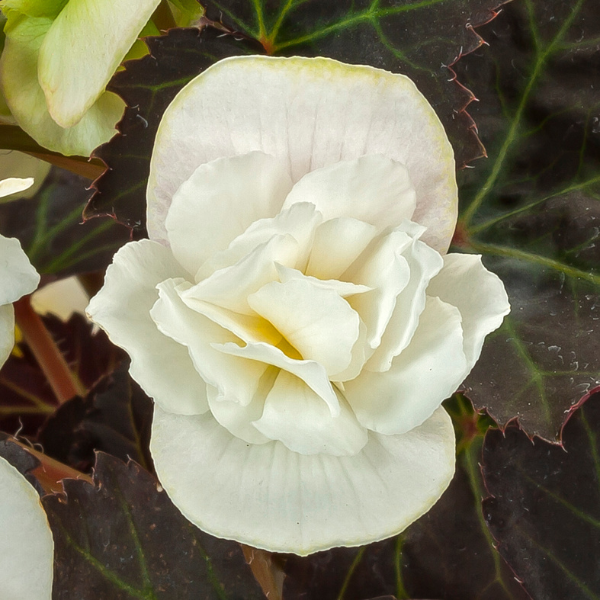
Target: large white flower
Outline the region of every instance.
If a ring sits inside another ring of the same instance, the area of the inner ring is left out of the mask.
[[[14,345],[14,331],[15,325],[13,303],[23,296],[32,292],[37,288],[40,278],[22,249],[19,241],[14,238],[6,238],[0,234],[0,368],[8,358]],[[9,178],[0,181],[0,198],[24,191],[31,187],[34,183],[33,178]]]
[[[160,481],[182,513],[207,532],[270,550],[305,554],[338,545],[358,545],[394,535],[427,511],[445,490],[454,472],[454,436],[450,419],[439,404],[458,387],[479,356],[485,335],[499,326],[509,308],[502,282],[482,266],[479,256],[445,255],[455,225],[457,199],[452,148],[434,111],[408,78],[368,67],[346,65],[327,59],[239,57],[217,63],[183,89],[166,111],[156,138],[148,190],[148,225],[151,239],[126,245],[116,255],[103,288],[88,307],[89,315],[132,357],[131,374],[156,401],[151,448]]]
[[[4,600],[50,600],[53,580],[53,559],[54,545],[51,531],[37,492],[17,470],[0,456],[0,529],[3,533],[0,537],[0,597]]]

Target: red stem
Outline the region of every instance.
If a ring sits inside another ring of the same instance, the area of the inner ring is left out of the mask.
[[[25,296],[14,304],[16,322],[26,343],[33,353],[40,367],[44,373],[58,401],[62,404],[76,395],[85,396],[86,391],[78,381],[68,366],[61,352],[48,331],[39,315],[31,307],[29,296]]]

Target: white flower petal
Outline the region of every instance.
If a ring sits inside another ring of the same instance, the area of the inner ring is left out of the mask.
[[[344,383],[344,394],[361,424],[373,431],[389,435],[404,433],[421,424],[455,391],[469,371],[463,349],[463,342],[460,313],[456,308],[436,298],[428,298],[417,329],[408,347],[395,358],[388,372],[371,372],[365,369],[356,379]]]
[[[316,277],[325,280],[339,278],[363,252],[374,238],[377,232],[376,227],[355,219],[342,217],[323,222],[316,230],[309,260],[306,271],[307,275]]]
[[[19,472],[0,456],[0,489],[2,493],[2,499],[0,503],[0,529],[3,533],[0,537],[0,592],[3,600],[51,600],[52,594],[54,542],[45,512],[42,507],[39,496],[35,490]]]
[[[299,268],[304,268],[309,254],[316,227],[322,222],[322,215],[316,210],[314,205],[309,203],[299,203],[286,210],[282,210],[273,218],[261,219],[253,223],[224,250],[216,252],[205,261],[196,274],[196,281],[200,281],[208,277],[216,271],[235,264],[252,252],[259,246],[267,242],[276,236],[287,235],[291,236],[297,243],[298,252],[294,259],[295,265]]]
[[[359,316],[335,290],[325,289],[315,285],[306,278],[291,280],[285,283],[273,282],[266,284],[248,298],[248,303],[253,310],[272,324],[305,360],[313,360],[323,365],[329,377],[335,379],[335,375],[345,370],[352,360],[352,349],[359,336]]]
[[[44,93],[38,81],[38,58],[40,46],[53,21],[47,18],[24,18],[17,22],[7,33],[5,44],[0,60],[0,81],[6,101],[18,124],[42,146],[66,155],[80,154],[87,157],[94,148],[107,141],[116,133],[115,126],[122,116],[125,105],[124,101],[114,93],[104,92],[76,125],[65,129],[56,123],[49,114]]]
[[[34,179],[30,177],[28,178],[21,178],[12,177],[0,180],[0,198],[1,198],[27,190],[34,185]]]
[[[205,383],[195,369],[186,347],[163,335],[157,328],[150,315],[150,311],[158,298],[157,284],[170,277],[184,276],[184,270],[174,259],[169,249],[148,239],[127,244],[115,254],[112,265],[108,267],[103,288],[91,301],[87,309],[88,316],[105,330],[113,343],[125,349],[131,358],[130,374],[151,397],[165,409],[183,414],[196,414],[208,409]]]
[[[326,58],[235,57],[220,61],[197,77],[180,92],[165,112],[157,134],[151,165],[148,192],[148,227],[152,239],[166,239],[164,219],[174,193],[199,165],[221,157],[229,157],[258,150],[290,162],[292,180],[296,182],[309,172],[342,160],[352,160],[365,155],[380,154],[406,165],[417,196],[417,206],[412,219],[429,228],[423,240],[441,252],[447,249],[455,226],[457,210],[457,192],[455,180],[453,152],[442,126],[433,109],[408,78],[366,66],[351,66]]]
[[[371,287],[372,291],[353,296],[348,300],[351,306],[356,310],[367,327],[367,340],[371,348],[375,349],[380,343],[383,335],[394,310],[397,295],[406,287],[410,279],[410,272],[408,261],[401,255],[412,243],[412,238],[403,231],[393,231],[373,243],[342,277],[345,280]]]
[[[159,478],[170,497],[186,517],[208,533],[272,551],[291,552],[303,555],[341,545],[356,546],[384,539],[400,532],[430,509],[447,487],[454,473],[454,434],[450,418],[441,408],[421,426],[403,435],[387,436],[370,434],[368,443],[357,456],[304,455],[292,452],[279,442],[253,446],[233,437],[208,414],[195,417],[182,417],[166,413],[156,406],[152,427],[151,451]]]
[[[269,282],[277,279],[277,273],[276,262],[295,266],[299,253],[298,242],[290,235],[275,235],[267,242],[260,245],[234,265],[221,269],[188,290],[182,293],[182,298],[187,302],[192,299],[208,302],[237,313],[255,316],[247,301],[247,297]]]
[[[19,240],[15,238],[7,238],[1,235],[0,237],[0,306],[14,302],[23,296],[32,292],[37,288],[40,280],[40,276],[31,264],[27,256],[21,247]]]
[[[200,165],[175,193],[166,220],[169,243],[177,259],[193,276],[208,257],[227,248],[231,242],[257,220],[275,216],[280,210],[284,200],[292,185],[285,163],[263,153],[254,152],[243,156],[218,159],[209,163]]]
[[[280,368],[300,378],[319,396],[323,399],[328,406],[333,416],[339,415],[340,410],[338,399],[322,365],[314,361],[292,359],[279,349],[264,343],[248,344],[243,348],[234,343],[225,344],[213,344],[214,348],[231,356],[244,358]]]
[[[311,276],[306,276],[299,270],[290,268],[277,264],[276,266],[279,279],[281,283],[286,283],[291,281],[302,280],[308,281],[314,287],[324,290],[333,290],[342,298],[366,292],[373,289],[364,285],[358,285],[353,283],[341,281],[333,279],[324,280]]]
[[[504,285],[497,275],[489,271],[483,266],[480,255],[451,254],[444,257],[444,266],[440,273],[432,280],[426,292],[431,296],[438,296],[441,300],[457,307],[461,313],[465,352],[469,371],[480,356],[485,336],[500,327],[504,317],[510,312],[510,306]]]
[[[390,368],[392,361],[409,343],[418,325],[420,316],[425,307],[426,299],[426,289],[432,277],[438,273],[443,265],[443,260],[440,254],[422,242],[417,239],[422,233],[414,223],[406,222],[401,228],[410,232],[412,229],[413,243],[403,252],[403,257],[407,260],[410,271],[410,279],[405,288],[398,294],[393,312],[379,345],[369,360],[366,366],[370,371],[386,371]]]
[[[9,357],[14,346],[15,338],[15,326],[14,309],[12,304],[0,305],[0,369]]]
[[[241,341],[230,332],[208,318],[189,308],[183,301],[178,291],[180,280],[175,279],[165,281],[158,285],[159,298],[149,313],[160,331],[188,349],[196,371],[206,383],[218,389],[219,393],[244,405],[250,404],[258,389],[261,378],[268,366],[255,361],[229,356],[214,349],[212,345],[230,343],[235,347]]]
[[[61,320],[66,321],[75,313],[85,315],[85,310],[89,302],[89,297],[84,287],[76,276],[72,276],[51,283],[36,291],[31,298],[31,305],[38,314],[44,315],[50,313],[58,316]]]
[[[322,453],[338,456],[355,455],[364,447],[368,440],[367,430],[359,425],[352,411],[343,398],[339,396],[340,414],[334,417],[325,402],[301,380],[287,372],[281,370],[265,401],[262,415],[253,425],[269,439],[281,441],[289,450],[303,454],[317,454]]]
[[[208,398],[211,411],[214,418],[233,435],[251,444],[261,444],[271,442],[270,438],[264,435],[252,423],[261,417],[264,404],[264,398],[259,385],[259,390],[248,404],[243,405],[234,398],[223,396],[214,386],[208,386]],[[275,379],[280,369],[271,367],[265,371],[262,380]]]
[[[69,128],[79,123],[83,116],[102,94],[108,82],[158,5],[161,0],[136,0],[135,4],[129,0],[70,0],[64,7],[51,26],[40,48],[38,70],[39,83],[44,91],[50,115],[62,128]]]
[[[371,224],[381,230],[387,227],[399,225],[404,219],[411,219],[416,205],[416,193],[411,184],[407,169],[403,164],[381,155],[375,154],[352,160],[341,161],[310,172],[296,183],[284,202],[284,209],[298,202],[312,202],[323,215],[325,220],[348,217]]]
[[[25,198],[30,199],[38,192],[50,170],[51,166],[50,163],[21,152],[8,150],[0,150],[0,180],[9,177],[14,177],[28,179],[32,177],[35,183],[25,191],[18,192],[15,196],[7,198],[1,202]]]

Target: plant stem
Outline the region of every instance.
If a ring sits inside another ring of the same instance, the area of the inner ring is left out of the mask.
[[[61,352],[45,326],[41,318],[31,307],[30,296],[25,296],[14,304],[16,322],[26,343],[33,353],[40,367],[44,373],[58,401],[62,404],[76,395],[85,396],[86,391],[69,368]]]
[[[67,478],[83,480],[93,485],[93,481],[91,477],[42,453],[19,441],[15,438],[11,438],[10,442],[17,444],[28,452],[40,461],[40,465],[30,472],[39,482],[46,493],[60,493],[64,491],[61,481]]]
[[[250,566],[254,576],[260,585],[266,597],[270,600],[282,600],[283,582],[285,575],[280,567],[274,563],[272,554],[264,550],[240,544],[247,564]]]

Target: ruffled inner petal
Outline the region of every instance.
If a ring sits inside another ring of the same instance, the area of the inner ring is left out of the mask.
[[[335,392],[322,365],[314,361],[291,358],[278,348],[263,343],[247,344],[244,348],[234,343],[213,344],[214,348],[227,355],[248,359],[250,363],[258,360],[258,364],[271,365],[285,370],[301,379],[329,406],[332,416],[339,416],[340,409],[338,400]]]
[[[398,294],[393,312],[379,345],[367,363],[367,368],[372,371],[385,371],[389,369],[393,360],[410,342],[418,325],[420,316],[425,307],[426,299],[426,290],[431,278],[439,272],[443,265],[443,260],[440,254],[418,239],[425,229],[413,223],[405,222],[401,228],[409,233],[413,238],[413,243],[403,252],[403,257],[407,260],[410,272],[410,278],[405,288]]]
[[[316,228],[322,220],[322,215],[316,210],[314,205],[309,203],[299,203],[287,210],[283,210],[274,218],[258,220],[247,228],[243,233],[233,240],[226,250],[216,252],[205,261],[196,274],[196,281],[200,281],[208,277],[216,271],[230,266],[238,262],[251,253],[259,246],[266,243],[275,236],[289,235],[297,242],[298,252],[295,265],[299,268],[303,268],[306,263]]]
[[[290,234],[273,236],[268,242],[261,244],[246,256],[233,265],[217,271],[188,290],[182,293],[182,298],[187,302],[193,299],[211,303],[234,312],[251,316],[256,315],[247,302],[247,297],[268,283],[278,279],[276,264],[282,264],[295,267],[299,253],[298,243]]]
[[[270,322],[299,353],[306,360],[312,360],[322,364],[329,377],[333,378],[348,367],[352,358],[352,349],[358,338],[360,317],[336,291],[317,286],[307,279],[294,279],[285,283],[273,282],[267,284],[248,297],[248,303],[255,312]]]
[[[352,411],[343,398],[339,397],[340,414],[334,417],[325,402],[306,385],[304,381],[285,371],[280,371],[274,384],[265,401],[262,416],[254,422],[255,428],[272,440],[279,440],[290,450],[304,454],[316,454],[323,453],[336,456],[355,455],[364,447],[368,439],[367,431],[359,425]]]
[[[316,230],[308,264],[306,270],[306,274],[323,280],[338,279],[364,251],[374,238],[377,233],[376,227],[355,219],[342,217],[323,222]]]
[[[91,301],[87,309],[88,316],[105,330],[113,343],[125,349],[131,358],[130,374],[150,396],[166,410],[186,414],[196,414],[207,410],[206,385],[196,370],[186,347],[159,332],[149,313],[159,296],[156,286],[163,281],[172,277],[183,277],[185,273],[168,248],[149,240],[126,244],[114,257],[113,263],[107,270],[104,287]]]
[[[370,433],[367,445],[356,456],[306,455],[291,451],[279,442],[257,445],[235,438],[209,414],[196,417],[180,417],[168,414],[156,406],[152,427],[151,451],[160,481],[174,503],[188,519],[210,534],[272,551],[289,552],[303,555],[337,546],[357,546],[384,539],[400,532],[430,509],[447,487],[454,473],[455,457],[454,431],[449,417],[441,407],[421,426],[403,435],[386,436]]]
[[[222,158],[199,166],[174,194],[166,221],[169,243],[176,258],[193,276],[206,260],[217,252],[225,250],[231,242],[256,221],[277,215],[292,184],[287,168],[281,161],[261,152],[253,152],[248,154],[231,158]]]
[[[181,285],[181,280],[174,279],[165,281],[158,285],[159,298],[150,312],[152,318],[158,329],[165,335],[176,341],[188,350],[196,370],[206,383],[218,389],[220,394],[236,401],[245,406],[251,402],[259,386],[259,382],[267,366],[258,362],[225,354],[214,349],[212,345],[230,343],[236,347],[242,341],[236,336],[216,323],[185,305],[176,289]]]
[[[347,302],[357,311],[367,328],[367,340],[371,350],[378,347],[396,305],[396,297],[406,286],[410,279],[410,270],[408,262],[402,255],[412,242],[412,238],[403,231],[393,231],[376,240],[364,251],[362,256],[342,275],[342,279],[371,287],[372,291],[350,297]]]
[[[457,307],[461,314],[464,339],[464,350],[470,370],[479,358],[486,335],[500,327],[504,317],[510,312],[510,306],[505,288],[498,276],[486,269],[481,262],[481,255],[448,254],[444,258],[444,266],[440,273],[432,280],[427,291],[428,295],[435,296]]]
[[[393,362],[391,368],[385,372],[372,372],[364,369],[357,378],[344,384],[344,394],[361,424],[371,430],[388,436],[407,432],[423,423],[456,389],[468,372],[467,363],[463,350],[463,339],[460,314],[458,309],[435,298],[428,297],[425,308],[419,319],[419,324],[410,344]]]
[[[297,182],[285,200],[284,209],[298,202],[312,202],[323,215],[325,220],[348,217],[371,224],[381,230],[387,227],[399,225],[404,220],[412,217],[416,204],[416,195],[405,165],[381,155],[375,154],[348,161],[343,160],[310,172]]]

